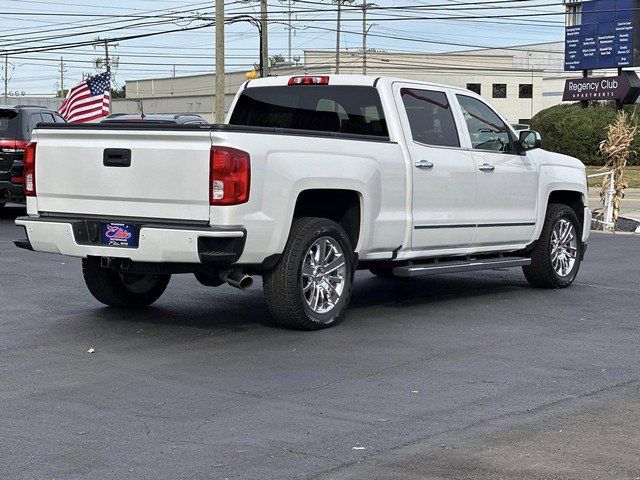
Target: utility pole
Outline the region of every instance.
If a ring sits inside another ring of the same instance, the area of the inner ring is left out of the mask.
[[[105,62],[107,71],[110,71],[110,64],[109,47],[108,40],[104,40],[105,54]]]
[[[215,104],[214,108],[215,112],[214,121],[219,124],[224,123],[226,106],[225,97],[225,34],[224,29],[225,25],[224,12],[224,0],[216,0],[215,23],[215,53],[216,57],[215,66]]]
[[[363,69],[362,71],[363,75],[367,75],[367,54],[368,56],[367,47],[367,36],[370,29],[376,24],[367,25],[367,9],[373,6],[377,5],[373,3],[367,3],[367,0],[363,0],[362,5],[362,39],[363,61]]]
[[[109,54],[109,44],[108,40],[105,39],[104,43],[105,53],[105,60],[106,70],[108,74],[109,78],[109,96],[111,97],[112,90],[111,85],[111,62]],[[111,101],[109,103],[109,115],[112,112]]]
[[[261,17],[260,22],[261,26],[260,30],[261,38],[261,62],[263,66],[263,76],[268,78],[269,74],[269,68],[268,45],[268,21],[267,0],[260,0],[261,5],[260,8]]]
[[[64,66],[64,61],[63,57],[61,57],[60,62],[60,98],[65,98],[64,87],[64,75],[65,71]]]
[[[337,0],[337,24],[336,33],[337,31],[336,40],[336,64],[335,73],[338,74],[340,73],[340,46],[341,24],[341,10],[342,0]]]
[[[291,63],[292,61],[292,17],[291,4],[291,0],[288,0],[288,62]]]
[[[363,0],[362,5],[362,37],[363,59],[363,68],[362,72],[365,76],[367,73],[367,48],[366,44],[367,30],[366,22],[367,4],[367,0]]]
[[[338,74],[340,73],[340,46],[341,26],[341,22],[342,4],[345,3],[351,2],[354,0],[334,0],[337,4],[337,15],[336,38],[336,66],[335,73]]]
[[[5,54],[4,71],[4,103],[8,103],[8,87],[9,73],[8,69],[9,65],[8,60],[8,56],[9,55]]]

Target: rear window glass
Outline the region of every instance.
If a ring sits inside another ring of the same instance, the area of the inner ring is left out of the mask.
[[[248,126],[286,128],[313,131],[319,131],[382,137],[388,137],[388,131],[378,92],[374,87],[352,86],[279,86],[249,88],[243,91],[232,113],[230,124]]]
[[[18,116],[17,112],[8,110],[0,110],[0,138],[15,138],[17,132]]]

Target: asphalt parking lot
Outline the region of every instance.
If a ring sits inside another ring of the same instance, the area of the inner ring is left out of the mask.
[[[259,283],[246,293],[226,286],[208,290],[189,276],[174,277],[165,296],[151,309],[133,313],[102,308],[85,290],[78,260],[17,250],[11,242],[22,234],[12,223],[20,208],[0,210],[0,426],[0,479],[274,479],[305,478],[344,479],[638,479],[640,471],[640,236],[593,234],[587,257],[574,287],[559,292],[530,289],[519,270],[460,274],[407,281],[378,279],[365,272],[359,273],[349,319],[337,328],[310,334],[277,328],[270,321]]]

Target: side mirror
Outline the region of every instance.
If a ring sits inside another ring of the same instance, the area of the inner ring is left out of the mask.
[[[542,143],[541,136],[538,132],[530,130],[524,130],[519,133],[519,142],[522,149],[524,151],[540,148]]]

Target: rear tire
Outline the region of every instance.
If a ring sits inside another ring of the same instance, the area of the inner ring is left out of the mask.
[[[560,204],[551,204],[548,208],[546,218],[539,240],[531,253],[532,263],[522,268],[528,282],[535,287],[553,289],[565,288],[571,285],[577,276],[582,256],[581,230],[579,221],[574,211],[566,205]]]
[[[96,300],[106,305],[118,308],[140,308],[149,306],[159,299],[166,289],[171,278],[170,274],[139,274],[123,273],[101,267],[100,258],[94,257],[82,259],[82,265],[84,280],[90,292]]]
[[[318,330],[336,325],[343,320],[349,303],[353,281],[355,258],[350,240],[340,225],[326,218],[304,217],[294,221],[289,238],[282,257],[274,269],[264,274],[263,283],[264,291],[270,312],[278,323],[286,327],[303,330]]]

